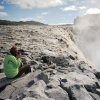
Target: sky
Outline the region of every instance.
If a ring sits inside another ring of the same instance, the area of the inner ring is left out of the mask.
[[[75,18],[78,16],[80,16],[88,14],[95,14],[100,13],[100,0],[0,0],[0,19],[4,20],[19,21],[28,21],[32,20],[42,22],[48,24],[68,24],[73,23]]]

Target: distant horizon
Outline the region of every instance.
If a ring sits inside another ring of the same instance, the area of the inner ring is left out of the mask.
[[[19,20],[20,21],[16,20],[18,21],[14,20],[10,20],[0,19],[0,21],[3,20],[1,21],[5,21],[18,22],[37,22],[50,25],[63,25],[70,24],[74,24],[74,22],[72,23],[66,23],[54,24],[50,24],[43,22],[42,22],[35,20],[25,20],[27,21]]]

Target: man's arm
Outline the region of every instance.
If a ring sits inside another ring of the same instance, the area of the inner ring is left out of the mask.
[[[12,64],[14,68],[15,67],[18,68],[19,67],[21,63],[21,59],[19,58],[17,58],[13,56],[11,56],[8,62],[8,64]]]

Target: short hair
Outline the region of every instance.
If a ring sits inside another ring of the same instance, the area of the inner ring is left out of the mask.
[[[18,53],[17,47],[15,46],[14,46],[10,49],[10,53],[14,56],[15,56],[15,58]]]

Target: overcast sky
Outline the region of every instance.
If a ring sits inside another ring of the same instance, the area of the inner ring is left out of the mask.
[[[0,0],[0,19],[13,20],[18,21],[22,20],[23,21],[30,20],[34,20],[50,24],[60,24],[69,23],[73,23],[74,17],[75,19],[77,15],[78,16],[89,14],[93,14],[100,13],[100,0]]]

